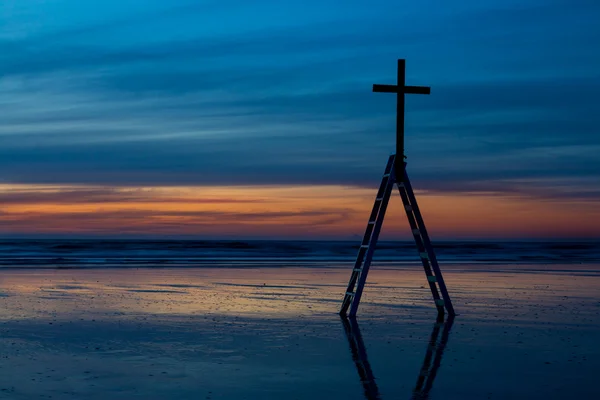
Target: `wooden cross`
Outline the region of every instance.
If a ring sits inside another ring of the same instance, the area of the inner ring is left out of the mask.
[[[404,159],[404,131],[405,109],[405,94],[422,94],[426,95],[430,94],[430,87],[420,86],[405,86],[405,59],[398,59],[397,85],[391,85],[373,84],[373,92],[390,93],[397,93],[397,110],[396,133],[396,154],[395,173],[397,181],[402,181],[403,177]]]

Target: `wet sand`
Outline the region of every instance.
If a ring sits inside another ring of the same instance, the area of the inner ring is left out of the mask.
[[[497,399],[549,399],[600,398],[600,390],[596,382],[600,367],[600,266],[519,268],[498,266],[446,271],[445,277],[458,314],[452,325],[438,322],[422,270],[372,269],[356,324],[344,324],[336,314],[349,274],[348,269],[306,268],[204,269],[0,270],[0,399],[168,399],[362,399],[366,398]]]

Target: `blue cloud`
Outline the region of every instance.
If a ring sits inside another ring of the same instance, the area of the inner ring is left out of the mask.
[[[407,147],[411,171],[421,187],[430,190],[486,190],[551,195],[552,183],[558,188],[556,196],[596,197],[598,193],[585,187],[600,180],[599,92],[600,86],[600,55],[593,46],[600,41],[600,28],[594,18],[600,11],[600,4],[592,1],[469,1],[451,5],[434,0],[408,4],[387,0],[284,3],[265,0],[253,2],[132,1],[106,1],[92,9],[74,0],[55,2],[24,0],[12,8],[0,8],[5,23],[0,28],[0,180],[8,182],[131,184],[263,184],[298,183],[376,185],[386,155],[393,150],[394,97],[370,92],[372,83],[393,83],[396,57],[407,57],[409,83],[432,85],[432,96],[413,96],[408,100]]]

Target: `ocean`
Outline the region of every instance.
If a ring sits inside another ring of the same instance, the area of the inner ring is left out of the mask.
[[[284,267],[288,266],[341,267],[347,266],[355,260],[360,241],[305,241],[259,240],[62,240],[2,239],[0,243],[0,268],[102,268],[179,267]],[[442,241],[433,243],[440,263],[451,265],[470,265],[515,263],[520,265],[543,264],[551,265],[578,264],[592,264],[600,262],[600,241],[544,241],[529,242],[507,241]],[[414,243],[407,241],[379,241],[373,263],[383,263],[387,266],[418,264],[419,259]]]
[[[346,241],[1,240],[0,253],[0,399],[25,400],[36,398],[111,400],[214,399],[313,399],[383,400],[392,398],[444,400],[515,399],[599,399],[597,378],[600,367],[600,244],[596,242],[434,242],[457,317],[440,321],[416,251],[412,242],[381,242],[364,291],[357,320],[345,321],[338,315],[359,243]]]

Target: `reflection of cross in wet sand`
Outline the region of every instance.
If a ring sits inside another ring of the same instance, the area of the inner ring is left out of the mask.
[[[454,316],[449,316],[445,322],[441,315],[434,325],[428,345],[425,357],[412,396],[412,400],[421,400],[428,399],[429,393],[439,369],[444,351],[449,338],[449,334],[454,320]],[[341,317],[347,338],[351,349],[352,357],[360,377],[363,386],[366,399],[371,400],[379,400],[381,399],[375,379],[367,357],[366,348],[363,341],[358,324],[355,318],[349,318]]]

